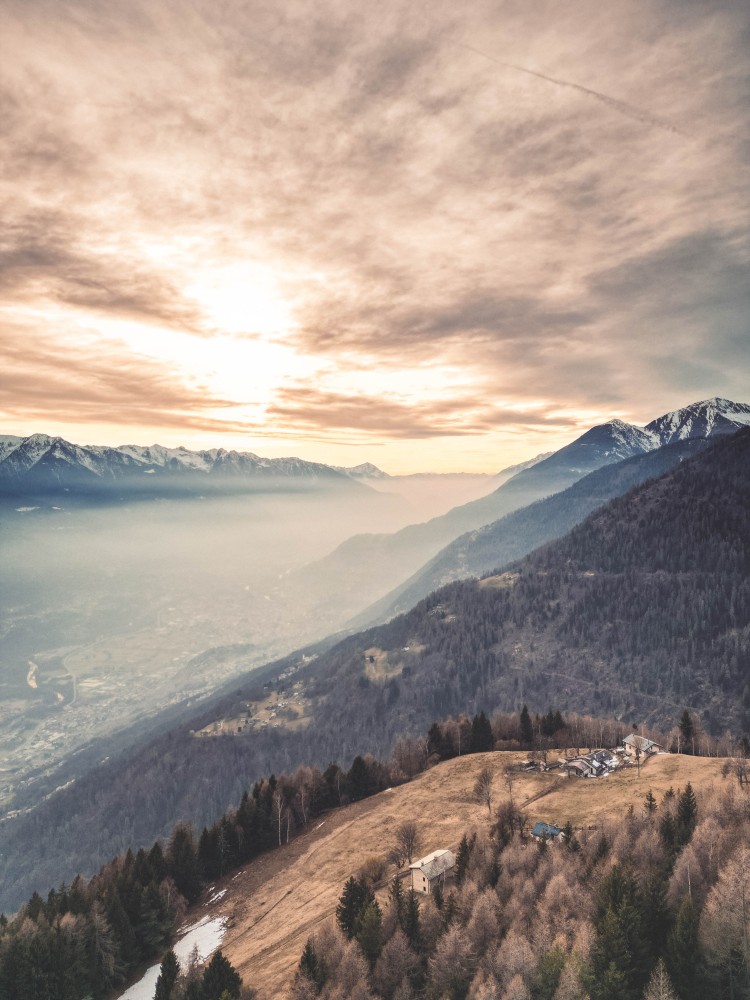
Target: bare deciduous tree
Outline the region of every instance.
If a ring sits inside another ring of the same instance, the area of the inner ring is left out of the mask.
[[[451,926],[438,942],[434,955],[429,960],[430,976],[436,996],[444,996],[455,995],[454,990],[462,995],[467,991],[476,962],[476,957],[473,952],[466,933],[461,927]]]
[[[701,919],[701,936],[711,964],[726,965],[732,960],[743,965],[745,974],[750,970],[750,850],[742,845],[721,869],[717,882],[708,895]]]
[[[423,770],[428,756],[426,739],[412,737],[399,739],[393,748],[392,758],[395,769],[409,779]]]
[[[520,974],[516,974],[509,983],[507,988],[503,994],[502,1000],[531,1000],[531,994],[523,979]]]
[[[395,830],[395,844],[388,853],[388,860],[400,869],[407,862],[411,865],[420,841],[420,836],[416,821],[406,821]]]
[[[405,978],[416,970],[418,963],[417,957],[399,927],[385,945],[374,969],[373,976],[374,983],[380,994],[387,998],[392,997]]]
[[[473,796],[476,801],[487,806],[489,815],[492,815],[492,792],[493,774],[492,770],[489,766],[485,766],[479,773],[475,782],[473,789]]]
[[[678,1000],[668,975],[666,969],[663,959],[660,958],[652,974],[646,991],[644,995],[644,1000]]]
[[[273,794],[272,803],[272,812],[277,824],[278,832],[278,844],[281,845],[282,841],[282,827],[286,817],[287,809],[284,797],[281,791],[277,789]]]

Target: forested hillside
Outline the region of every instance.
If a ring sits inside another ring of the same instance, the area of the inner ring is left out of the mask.
[[[339,623],[358,613],[371,602],[381,599],[397,584],[406,580],[444,547],[463,533],[491,523],[513,511],[522,509],[542,498],[560,492],[592,471],[631,456],[643,454],[658,447],[657,440],[640,429],[617,421],[593,427],[568,445],[511,478],[490,494],[452,509],[445,514],[422,523],[412,524],[392,534],[358,534],[348,539],[326,557],[291,575],[288,582],[300,603],[310,606],[312,612],[325,621],[330,620],[332,606],[337,610]]]
[[[595,509],[648,479],[660,476],[682,461],[695,455],[710,444],[707,439],[689,439],[597,469],[567,489],[507,515],[500,519],[461,536],[442,550],[414,576],[356,618],[353,623],[364,627],[408,610],[434,590],[456,580],[485,574],[523,557],[537,547],[568,532]]]
[[[24,896],[42,875],[42,886],[64,871],[90,870],[121,848],[150,842],[183,817],[202,823],[216,816],[256,777],[303,763],[325,766],[334,758],[346,763],[365,750],[383,757],[398,736],[422,733],[432,719],[465,712],[548,708],[613,714],[627,721],[673,725],[686,707],[699,713],[703,726],[717,734],[730,727],[738,737],[750,729],[750,689],[747,685],[750,617],[750,429],[722,441],[653,482],[647,483],[598,511],[566,537],[538,551],[499,577],[451,584],[391,623],[350,637],[309,657],[291,656],[207,710],[189,728],[200,728],[213,718],[230,717],[262,694],[264,683],[283,693],[298,683],[307,707],[304,728],[257,728],[233,737],[195,740],[186,727],[171,731],[121,762],[113,760],[0,831],[4,884]],[[53,827],[58,831],[53,843],[45,834]]]

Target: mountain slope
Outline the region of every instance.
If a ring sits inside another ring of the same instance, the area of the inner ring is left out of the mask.
[[[442,550],[415,575],[352,621],[353,627],[365,627],[406,611],[431,592],[448,583],[467,577],[480,576],[522,557],[540,545],[565,534],[598,507],[648,479],[662,474],[707,446],[707,438],[681,441],[594,471],[567,489],[505,516],[497,521],[461,536]]]
[[[362,610],[379,601],[419,570],[443,548],[464,533],[477,529],[541,499],[560,492],[596,469],[655,450],[667,442],[673,427],[682,427],[682,438],[716,437],[741,427],[746,405],[715,399],[696,403],[685,409],[659,418],[645,429],[616,420],[592,428],[568,445],[509,479],[493,492],[424,523],[410,525],[393,534],[368,534],[351,537],[325,558],[296,573],[288,582],[295,587],[296,600],[335,629],[343,622],[361,614]],[[322,581],[321,599],[316,601],[316,592]]]
[[[593,469],[651,449],[654,440],[637,429],[616,421],[589,430],[577,440],[546,459],[518,473],[490,494],[451,510],[426,522],[410,525],[392,534],[356,535],[343,543],[327,557],[310,565],[290,578],[289,584],[296,587],[297,601],[311,604],[311,612],[326,618],[335,608],[338,620],[329,619],[332,629],[390,591],[396,583],[407,578],[456,537],[567,487]],[[315,601],[320,588],[321,600]]]
[[[735,432],[743,426],[750,425],[750,405],[737,403],[723,398],[716,397],[695,403],[667,414],[649,423],[645,429],[648,433],[657,435],[662,444],[694,437],[711,437]]]
[[[396,827],[417,817],[422,854],[443,846],[456,851],[464,832],[487,829],[487,812],[469,794],[483,768],[490,767],[494,775],[493,801],[502,802],[507,796],[502,769],[528,755],[508,753],[479,753],[444,761],[406,784],[329,813],[324,823],[276,850],[267,853],[215,887],[221,896],[201,908],[200,915],[224,917],[229,928],[221,946],[246,982],[261,985],[275,998],[286,994],[306,941],[334,914],[345,880],[373,857],[382,857],[395,838]],[[559,781],[559,773],[519,773],[514,783],[514,799],[527,812],[529,828],[538,820],[571,821],[577,826],[619,825],[629,806],[639,811],[648,790],[660,800],[669,787],[680,788],[690,781],[696,793],[727,786],[733,779],[722,775],[723,759],[662,755],[652,758],[639,774],[634,768],[611,776],[605,781]],[[386,892],[378,893],[385,909]],[[269,901],[277,903],[271,913]]]

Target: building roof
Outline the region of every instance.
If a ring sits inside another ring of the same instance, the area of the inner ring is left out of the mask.
[[[623,744],[631,746],[644,752],[655,752],[664,748],[662,746],[644,737],[635,734],[631,734],[623,739]]]
[[[555,825],[546,823],[541,821],[536,823],[532,829],[531,833],[533,837],[552,839],[557,837],[562,833],[562,829]]]
[[[579,771],[586,772],[591,770],[591,766],[589,762],[584,759],[578,758],[566,762],[565,767]]]
[[[439,849],[410,865],[410,869],[417,869],[422,871],[426,878],[431,879],[436,877],[447,871],[455,865],[455,859],[453,853],[447,849]]]

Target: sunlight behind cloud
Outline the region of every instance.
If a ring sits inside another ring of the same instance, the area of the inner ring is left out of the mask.
[[[358,464],[371,448],[387,468],[495,468],[567,441],[577,431],[616,414],[638,424],[694,398],[744,398],[748,358],[747,128],[747,9],[729,0],[681,6],[672,0],[611,5],[489,4],[432,6],[428,19],[404,2],[357,13],[339,0],[291,5],[288,18],[273,4],[225,4],[221,19],[206,0],[68,4],[9,2],[3,24],[7,53],[3,65],[0,272],[1,424],[8,433],[56,427],[64,436],[164,440],[219,446],[252,435],[255,450]]]
[[[252,262],[243,262],[200,271],[184,289],[184,294],[200,306],[208,323],[222,333],[239,334],[285,334],[294,326],[290,305],[285,299],[275,272],[271,268]]]

